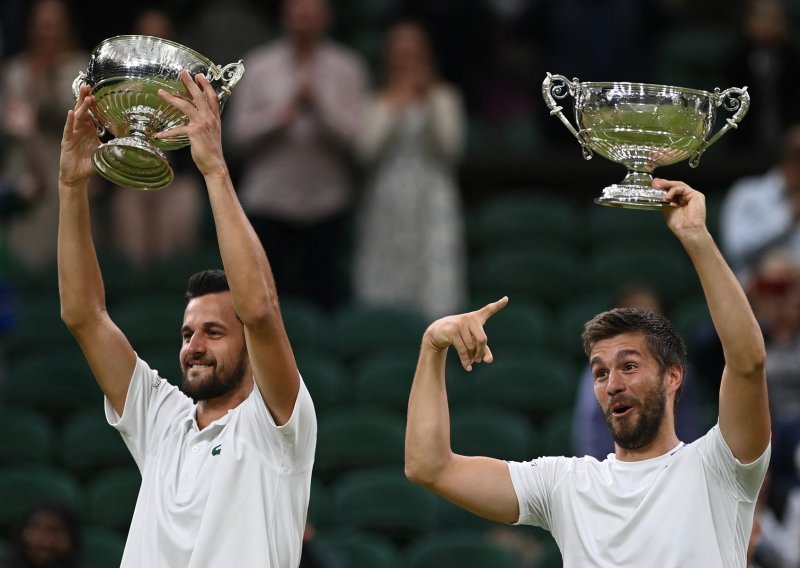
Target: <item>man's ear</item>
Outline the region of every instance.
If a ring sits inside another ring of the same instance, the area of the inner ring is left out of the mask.
[[[666,369],[666,385],[668,393],[673,394],[682,386],[685,372],[685,369],[681,366],[675,365]]]

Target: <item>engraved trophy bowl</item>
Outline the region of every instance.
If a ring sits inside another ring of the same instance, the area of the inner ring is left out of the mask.
[[[118,185],[146,190],[160,189],[172,183],[173,172],[164,152],[187,146],[190,140],[185,136],[159,140],[155,134],[186,124],[189,120],[182,112],[158,96],[159,88],[190,101],[191,97],[179,78],[179,72],[185,68],[192,76],[200,73],[206,76],[217,93],[221,111],[234,86],[245,72],[242,61],[219,67],[192,49],[172,41],[152,36],[136,35],[121,35],[104,40],[93,49],[86,72],[81,71],[73,82],[72,91],[77,100],[81,85],[89,85],[96,100],[89,112],[101,136],[107,132],[115,137],[100,145],[92,157],[93,165],[101,175]]]
[[[606,187],[601,196],[594,200],[597,204],[635,209],[660,209],[665,203],[663,190],[652,187],[652,172],[656,167],[673,164],[688,159],[690,167],[697,167],[702,154],[730,129],[737,127],[749,108],[750,98],[747,87],[708,91],[653,84],[617,82],[584,82],[548,73],[542,85],[543,95],[551,114],[557,116],[581,144],[584,158],[590,160],[594,152],[627,168],[627,176],[619,183]],[[558,101],[573,96],[576,127],[567,119]],[[719,106],[731,114],[720,129],[711,135]]]

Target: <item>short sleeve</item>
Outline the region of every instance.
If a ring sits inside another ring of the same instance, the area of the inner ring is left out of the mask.
[[[312,399],[304,383],[301,378],[300,386],[294,408],[288,421],[280,426],[276,425],[256,385],[251,394],[242,406],[242,426],[251,430],[248,436],[254,440],[262,439],[260,446],[265,448],[278,446],[283,448],[281,462],[285,470],[302,470],[312,466],[316,447],[317,431],[316,415]]]
[[[104,401],[105,415],[109,424],[119,431],[140,471],[144,469],[144,461],[150,450],[161,440],[166,429],[174,425],[177,419],[193,410],[193,402],[176,387],[161,377],[141,359],[137,358],[133,374],[129,385],[122,417],[115,411],[106,397]]]
[[[544,457],[525,462],[508,462],[509,471],[519,504],[520,518],[516,524],[538,526],[551,531],[552,511],[552,494],[557,480],[566,470],[566,458],[560,457]]]
[[[717,424],[709,432],[705,438],[701,453],[706,464],[724,483],[733,492],[733,496],[738,500],[752,503],[756,501],[761,486],[765,477],[771,452],[771,444],[769,444],[760,457],[752,463],[743,464],[734,457]]]

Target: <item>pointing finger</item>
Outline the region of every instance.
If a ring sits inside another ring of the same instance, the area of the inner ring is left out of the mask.
[[[505,296],[500,299],[494,302],[488,304],[478,310],[477,314],[481,320],[481,323],[485,323],[488,319],[504,308],[508,303],[508,298],[509,297]]]

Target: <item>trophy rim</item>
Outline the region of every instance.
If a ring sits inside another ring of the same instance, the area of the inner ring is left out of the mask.
[[[665,89],[672,90],[677,92],[701,95],[709,97],[713,97],[714,93],[710,91],[700,89],[655,83],[632,82],[620,81],[603,82],[595,81],[584,81],[579,83],[581,88],[596,87],[604,87],[625,86],[632,87],[636,86],[654,90],[661,89]]]
[[[154,43],[162,43],[190,53],[210,66],[216,66],[211,60],[197,51],[185,45],[175,41],[156,36],[141,34],[120,34],[105,39],[98,43],[92,51],[93,54],[99,52],[102,46],[124,40],[145,38],[143,39],[154,40]]]

